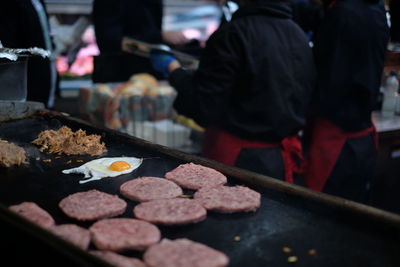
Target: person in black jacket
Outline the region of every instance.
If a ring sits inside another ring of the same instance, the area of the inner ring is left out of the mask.
[[[6,1],[2,2],[0,10],[0,40],[5,48],[24,48],[37,47],[52,51],[54,47],[50,35],[50,30],[44,0],[15,0],[13,1]],[[58,87],[58,75],[55,64],[54,58],[44,58],[35,56],[28,59],[27,82],[27,100],[40,102],[44,103],[47,108],[53,108],[56,95],[56,90]]]
[[[390,38],[392,40],[390,40],[394,47],[393,47],[396,52],[400,52],[400,1],[396,0],[391,0],[389,3],[389,11],[391,19]]]
[[[376,0],[335,0],[324,2],[327,9],[324,20],[317,33],[314,43],[314,52],[318,74],[316,91],[313,96],[311,107],[311,113],[305,134],[307,142],[305,148],[308,153],[308,166],[306,174],[306,184],[310,188],[361,202],[367,201],[368,193],[374,170],[377,153],[376,131],[371,120],[371,114],[379,92],[386,50],[389,38],[389,31],[382,1]]]
[[[318,0],[293,0],[293,19],[307,34],[311,42],[315,32],[319,26],[323,17],[323,10],[322,3]]]
[[[314,86],[315,72],[311,49],[304,33],[291,19],[291,7],[289,2],[276,0],[255,0],[253,1],[242,1],[241,6],[234,14],[231,21],[221,26],[208,40],[197,70],[193,72],[181,68],[179,63],[171,56],[154,54],[152,60],[154,67],[162,72],[169,73],[169,82],[179,92],[174,105],[178,113],[188,116],[206,128],[204,139],[203,155],[218,161],[250,170],[293,183],[293,171],[299,171],[291,156],[301,157],[301,145],[297,137],[298,132],[303,128],[305,121],[305,110]]]
[[[96,39],[101,55],[95,58],[93,78],[94,82],[111,82],[126,81],[133,73],[145,72],[157,75],[154,71],[148,59],[127,53],[122,51],[122,41],[124,37],[131,37],[143,41],[156,44],[165,43],[173,46],[186,44],[189,40],[179,31],[162,31],[163,5],[162,0],[100,0],[94,0],[92,15],[94,24]]]

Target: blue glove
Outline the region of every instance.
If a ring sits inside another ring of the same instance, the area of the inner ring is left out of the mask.
[[[168,77],[169,73],[168,71],[168,67],[170,64],[172,62],[176,60],[176,58],[171,55],[170,54],[157,51],[152,51],[150,54],[150,60],[152,65],[155,70],[163,74],[165,76],[163,77]]]

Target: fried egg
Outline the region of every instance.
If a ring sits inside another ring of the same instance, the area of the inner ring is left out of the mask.
[[[70,174],[75,173],[84,174],[84,178],[89,178],[91,179],[82,180],[78,183],[85,183],[90,181],[97,180],[107,177],[115,177],[120,175],[129,173],[138,168],[141,164],[143,160],[142,158],[126,157],[114,157],[112,158],[101,158],[94,160],[88,162],[78,167],[70,169],[64,170],[61,172],[65,174]]]

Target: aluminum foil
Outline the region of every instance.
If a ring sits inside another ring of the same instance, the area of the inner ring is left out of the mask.
[[[12,61],[16,61],[17,60],[19,56],[40,56],[44,58],[48,58],[51,56],[51,52],[47,50],[45,50],[41,48],[36,47],[28,48],[7,48],[3,47],[2,43],[0,41],[0,58],[4,58],[8,59]]]

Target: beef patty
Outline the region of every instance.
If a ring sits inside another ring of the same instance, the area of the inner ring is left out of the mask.
[[[194,199],[199,201],[207,210],[210,210],[225,213],[241,212],[250,211],[254,211],[260,207],[261,195],[257,192],[247,187],[241,186],[227,187],[229,186],[214,186],[216,187],[203,188],[198,191],[194,194]]]
[[[170,225],[179,225],[198,222],[205,219],[207,213],[205,208],[198,202],[194,200],[190,199],[184,199],[176,198],[174,199],[169,199],[157,200],[146,202],[136,205],[133,211],[135,217],[139,219],[157,224]]]
[[[49,229],[52,232],[56,235],[65,240],[70,242],[76,246],[84,250],[87,250],[89,246],[90,242],[91,239],[89,230],[86,229],[74,224],[65,224],[61,225],[56,225]]]
[[[211,168],[206,167],[192,163],[189,163],[180,165],[176,168],[169,172],[165,173],[165,178],[172,181],[185,188],[197,190],[203,187],[213,186],[218,185],[222,185],[227,183],[227,179],[225,175]]]
[[[96,220],[104,218],[113,217],[121,214],[125,211],[127,204],[124,200],[121,199],[117,196],[106,193],[94,189],[84,192],[80,192],[72,194],[61,200],[59,204],[60,209],[68,216],[75,219],[82,221],[87,221]]]
[[[183,267],[193,266],[200,267],[223,267],[228,265],[229,259],[225,254],[219,251],[200,243],[195,242],[188,239],[182,239],[170,240],[164,239],[159,243],[150,247],[144,254],[143,258],[147,266],[152,267],[168,267],[166,266]]]
[[[55,222],[51,215],[46,211],[33,202],[23,202],[17,205],[13,205],[9,207],[10,210],[22,216],[28,220],[42,227],[47,229],[55,225]]]
[[[103,219],[93,224],[89,229],[92,235],[92,240],[95,246],[101,250],[119,251],[130,250],[143,250],[159,241],[161,237],[161,234],[158,228],[154,225],[150,223],[134,219],[124,218],[113,218],[111,219]]]
[[[114,266],[119,267],[146,267],[144,263],[141,260],[131,257],[124,256],[114,252],[108,251],[104,251],[92,250],[94,251],[90,251],[90,253],[100,258]]]
[[[178,185],[173,182],[163,178],[151,177],[141,177],[126,182],[121,185],[120,190],[121,194],[126,197],[130,199],[135,201],[142,202],[159,199],[165,199],[174,198],[179,196],[183,194],[182,189]]]

